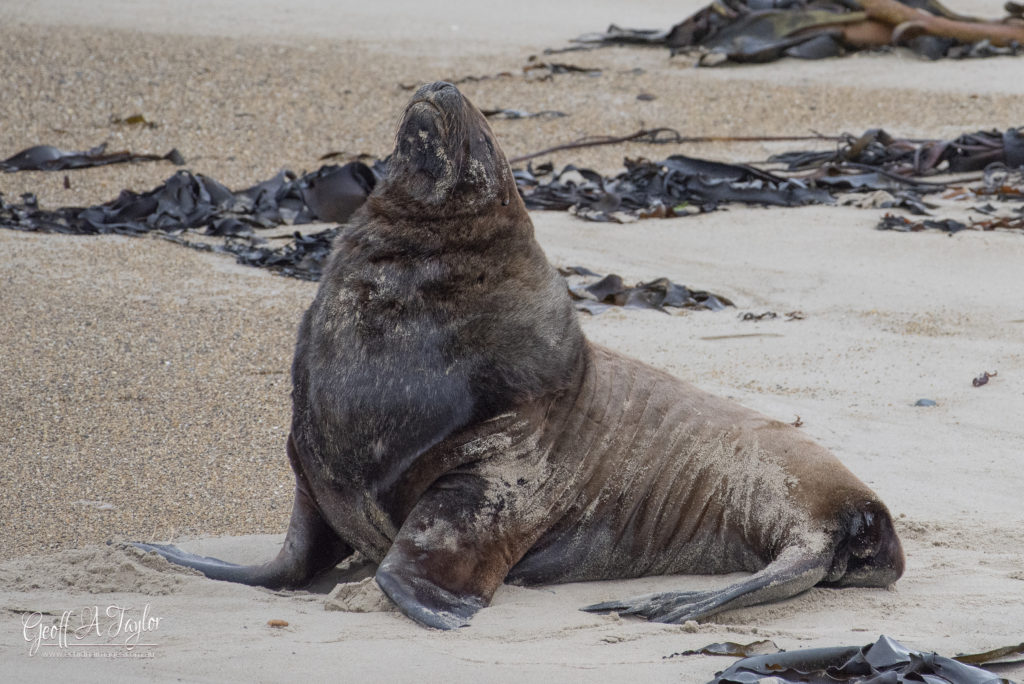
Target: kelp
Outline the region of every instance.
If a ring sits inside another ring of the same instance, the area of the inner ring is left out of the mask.
[[[780,171],[674,155],[662,160],[625,159],[625,171],[611,178],[570,164],[557,172],[549,162],[513,171],[521,195],[530,209],[569,210],[587,220],[626,222],[644,218],[680,216],[712,211],[727,203],[789,206],[832,204],[840,191],[865,194],[869,206],[901,207],[926,215],[938,205],[923,202],[923,195],[945,191],[945,199],[989,199],[988,203],[974,208],[985,216],[967,224],[951,219],[911,220],[888,213],[877,227],[897,231],[1024,229],[1024,205],[1008,216],[991,202],[1024,202],[1024,137],[1019,129],[966,134],[950,141],[902,140],[875,129],[856,138],[845,135],[835,150],[789,152],[768,161],[788,167]],[[9,203],[0,194],[0,226],[19,230],[84,234],[142,234],[155,231],[193,247],[212,250],[208,242],[189,240],[180,234],[201,229],[205,236],[225,239],[217,249],[235,254],[239,261],[313,279],[319,276],[318,265],[329,250],[330,235],[303,236],[297,233],[290,244],[272,248],[257,234],[260,229],[319,221],[344,223],[387,172],[387,160],[371,160],[371,165],[355,160],[342,166],[328,165],[300,177],[288,171],[237,193],[208,177],[182,170],[148,193],[123,192],[113,201],[90,207],[64,207],[44,211],[33,194],[22,195],[22,202]],[[663,309],[682,296],[674,283],[655,281],[630,289],[623,286],[615,296],[632,305]],[[673,129],[645,129],[629,137],[605,137],[552,148],[556,149],[629,140],[658,141],[679,136]],[[961,177],[946,181],[935,180],[939,174],[985,167],[975,182]],[[45,155],[18,154],[14,166],[43,165]],[[710,309],[727,300],[692,293],[695,303]],[[583,307],[596,311],[608,303],[585,295]],[[346,155],[332,152],[325,159]]]
[[[952,140],[923,140],[896,138],[882,129],[871,129],[857,137],[847,135],[837,149],[826,151],[797,151],[775,155],[769,158],[770,162],[784,164],[789,171],[826,168],[833,169],[845,167],[855,170],[862,170],[866,167],[902,177],[927,176],[944,173],[960,173],[980,171],[995,163],[1011,168],[1024,167],[1024,128],[1010,128],[1003,131],[980,131],[963,134]]]
[[[177,166],[185,165],[185,160],[176,148],[163,155],[149,154],[139,154],[126,151],[106,152],[107,144],[104,143],[85,151],[77,152],[66,151],[50,145],[36,145],[23,150],[0,162],[0,170],[6,172],[29,171],[52,171],[78,169],[122,163],[152,161],[169,161]]]
[[[709,684],[753,684],[757,682],[830,684],[845,682],[896,684],[926,682],[934,684],[1011,684],[1009,681],[978,667],[933,653],[910,649],[883,634],[876,642],[862,647],[831,647],[806,649],[744,658],[718,674]]]
[[[839,193],[884,193],[884,199],[873,197],[867,206],[899,207],[921,215],[930,215],[936,204],[924,201],[923,196],[945,192],[947,197],[966,199],[984,196],[1006,201],[1024,198],[1024,129],[1013,128],[1002,131],[979,131],[948,140],[915,140],[895,137],[878,128],[858,136],[846,135],[835,138],[839,144],[831,150],[798,150],[775,155],[767,163],[784,167],[770,171],[747,164],[729,164],[674,155],[660,161],[625,158],[626,171],[610,177],[570,164],[556,172],[550,162],[513,171],[528,207],[532,209],[569,210],[587,220],[627,222],[641,218],[662,218],[711,211],[728,202],[782,206],[833,203]],[[879,227],[907,231],[936,228],[954,232],[970,226],[977,229],[1016,228],[1020,222],[1016,217],[996,217],[967,225],[954,221],[919,223],[888,216]],[[644,129],[628,136],[599,136],[555,146],[546,151],[630,141],[671,142],[679,134],[672,129]],[[959,177],[946,180],[938,176],[983,171],[975,180]],[[516,158],[528,160],[543,153],[535,153]]]
[[[571,210],[588,220],[624,222],[636,218],[680,216],[691,213],[712,211],[722,204],[731,202],[783,206],[833,203],[834,199],[826,189],[814,188],[799,180],[784,178],[748,165],[728,164],[676,155],[657,162],[625,159],[626,171],[608,179],[591,170],[570,165],[557,172],[548,164],[514,172],[528,209]]]
[[[727,0],[714,1],[667,31],[627,28],[611,25],[605,32],[580,36],[574,41],[591,45],[660,45],[668,47],[672,54],[697,50],[703,52],[697,64],[707,66],[723,62],[746,63],[764,63],[786,57],[813,59],[838,56],[859,50],[902,45],[929,59],[1019,55],[1024,39],[1024,25],[1018,3],[1006,3],[1008,16],[1000,21],[987,21],[956,14],[935,0]]]
[[[667,278],[661,278],[631,286],[626,285],[618,274],[601,275],[584,267],[571,266],[558,270],[566,279],[569,292],[577,309],[595,315],[602,313],[613,307],[650,309],[668,313],[667,308],[701,309],[719,311],[735,304],[728,298],[702,290],[694,290],[671,281]]]
[[[175,242],[197,249],[232,253],[240,263],[272,269],[286,275],[315,280],[319,278],[321,265],[329,253],[333,232],[328,230],[306,236],[296,231],[285,246],[273,247],[257,231],[283,225],[302,225],[316,221],[345,222],[363,202],[376,183],[375,171],[361,162],[351,162],[343,166],[329,165],[301,177],[286,171],[249,188],[234,192],[212,178],[182,170],[151,191],[139,194],[125,189],[114,201],[90,207],[65,207],[54,210],[42,210],[33,194],[22,195],[22,203],[7,203],[0,194],[0,226],[19,230],[76,234],[113,234],[136,235],[155,232]],[[223,244],[217,245],[184,237],[185,231],[202,229],[203,236],[223,238]]]
[[[1024,643],[1002,647],[979,653],[958,655],[953,658],[960,662],[972,665],[983,666],[990,666],[1024,662]]]
[[[7,204],[0,196],[0,225],[21,230],[83,234],[141,234],[155,230],[169,232],[206,227],[207,235],[236,236],[250,235],[253,228],[267,228],[284,224],[303,224],[317,220],[344,221],[364,201],[376,182],[373,170],[360,162],[352,162],[342,167],[331,165],[299,178],[284,170],[271,179],[235,193],[211,178],[182,169],[152,191],[141,193],[125,190],[113,201],[87,208],[67,207],[49,211],[39,208],[36,198],[30,194],[23,195],[21,205]]]
[[[338,228],[330,228],[304,236],[299,230],[284,238],[289,241],[279,247],[271,246],[268,240],[257,238],[239,239],[235,236],[231,236],[221,245],[192,241],[179,234],[170,234],[162,235],[165,239],[197,250],[233,254],[239,264],[269,269],[281,275],[307,280],[318,281],[331,250],[334,238],[338,233]],[[281,238],[270,238],[276,240]]]
[[[702,655],[736,657],[748,657],[756,655],[762,655],[781,652],[780,648],[772,640],[759,640],[744,644],[732,642],[713,643],[698,649],[675,652],[662,658],[667,659],[695,655]]]
[[[745,312],[738,315],[739,320],[746,322],[758,322],[764,320],[773,320],[778,318],[779,314],[773,311],[766,311],[759,313],[749,312]],[[801,311],[797,310],[782,314],[787,322],[801,320],[805,320],[805,314]]]
[[[939,219],[927,219],[916,221],[900,216],[886,213],[876,226],[877,230],[891,230],[899,232],[918,232],[926,230],[937,230],[952,234],[964,230],[976,230],[989,231],[997,229],[1024,230],[1024,216],[1016,217],[998,217],[981,220],[972,220],[968,223],[949,218]]]

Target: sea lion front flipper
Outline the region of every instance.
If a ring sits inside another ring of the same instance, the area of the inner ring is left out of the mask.
[[[331,568],[353,552],[353,548],[341,539],[325,522],[307,488],[304,477],[299,473],[296,477],[295,495],[290,522],[283,545],[275,559],[261,565],[243,566],[186,552],[174,546],[133,542],[132,545],[144,551],[153,551],[173,563],[198,570],[209,578],[274,589],[281,588],[297,588],[306,585],[319,574]],[[290,436],[287,445],[289,456],[294,460],[294,443]]]
[[[814,586],[826,576],[831,560],[830,556],[797,547],[790,547],[764,569],[739,582],[719,590],[695,592],[668,592],[594,604],[581,609],[588,612],[616,612],[622,615],[639,615],[656,622],[679,623],[689,620],[698,620],[723,611],[753,605],[777,601],[794,596]]]
[[[404,522],[376,574],[376,582],[407,616],[428,627],[447,629],[465,626],[478,610],[488,605],[495,590],[501,585],[510,569],[530,547],[543,530],[527,528],[523,523],[522,498],[515,489],[493,474],[483,475],[471,466],[445,474],[422,496]]]

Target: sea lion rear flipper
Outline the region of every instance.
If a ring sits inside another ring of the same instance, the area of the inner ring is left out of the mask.
[[[588,612],[616,612],[622,615],[640,615],[656,622],[677,623],[700,619],[727,610],[785,599],[796,595],[816,585],[827,574],[831,560],[830,556],[797,547],[790,547],[764,569],[739,582],[719,590],[692,592],[668,592],[594,604],[581,609]]]
[[[294,588],[304,586],[320,573],[331,568],[352,553],[353,549],[336,535],[324,521],[298,477],[291,519],[284,543],[276,558],[261,565],[243,566],[186,552],[174,546],[132,542],[132,545],[144,551],[153,551],[173,563],[198,570],[209,578],[271,588]]]
[[[517,492],[506,486],[500,479],[479,474],[471,468],[448,473],[435,482],[421,498],[405,520],[392,546],[382,561],[376,574],[376,582],[407,616],[428,627],[447,629],[465,626],[478,610],[488,605],[494,592],[503,582],[509,570],[531,546],[542,530],[524,529],[521,506],[517,505]]]

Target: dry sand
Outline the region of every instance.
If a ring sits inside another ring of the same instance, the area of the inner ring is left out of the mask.
[[[446,634],[420,628],[395,612],[326,612],[324,594],[281,594],[209,581],[106,545],[106,540],[205,538],[183,546],[245,562],[271,556],[288,519],[292,485],[282,446],[289,419],[289,365],[295,325],[316,287],[236,265],[227,257],[194,253],[155,238],[85,237],[0,233],[0,462],[6,477],[0,507],[0,646],[6,679],[25,681],[53,675],[84,680],[278,681],[303,677],[377,681],[705,681],[729,659],[662,657],[715,641],[772,638],[782,647],[867,643],[883,632],[915,647],[949,654],[1024,641],[1024,506],[1021,502],[1024,395],[1023,235],[1007,233],[899,234],[872,231],[880,211],[841,208],[733,209],[695,218],[620,226],[586,224],[564,214],[534,213],[539,239],[553,262],[641,278],[662,276],[731,296],[740,311],[804,311],[804,321],[740,322],[734,312],[674,315],[619,310],[582,321],[589,336],[785,421],[801,416],[808,434],[832,449],[890,505],[908,553],[908,572],[893,590],[814,590],[782,604],[725,613],[698,627],[666,626],[580,613],[585,603],[655,590],[723,585],[729,578],[685,577],[502,590],[469,628]],[[313,169],[326,151],[387,153],[399,110],[409,94],[396,84],[520,69],[530,54],[609,23],[668,27],[697,3],[516,3],[493,9],[464,1],[441,10],[424,3],[378,3],[358,10],[326,2],[39,2],[0,2],[0,158],[39,142],[80,150],[104,141],[143,153],[179,148],[192,168],[239,188],[286,168]],[[557,60],[602,67],[602,77],[563,76],[542,84],[507,77],[464,86],[478,106],[563,110],[571,116],[553,121],[499,121],[493,125],[510,156],[587,134],[632,132],[642,124],[673,126],[692,135],[838,133],[880,126],[907,135],[948,136],[967,130],[1023,124],[1024,60],[1006,59],[930,63],[897,54],[700,71],[660,50],[633,48],[560,55]],[[50,658],[29,654],[22,615],[39,610],[46,624],[84,606],[126,605],[160,619],[141,658]],[[109,167],[63,174],[22,173],[0,176],[4,197],[35,191],[45,207],[111,200],[121,188],[150,189],[174,171],[162,163]],[[734,160],[760,159],[787,146],[718,144],[672,148],[636,145],[555,155],[555,163],[578,162],[612,172],[626,155],[658,156],[676,152]],[[955,8],[984,15],[999,15],[999,3],[975,0]],[[125,127],[110,122],[141,111],[156,128]],[[969,381],[984,369],[1000,374],[981,389]],[[934,399],[935,408],[913,408],[918,398]],[[348,605],[375,603],[359,594]]]

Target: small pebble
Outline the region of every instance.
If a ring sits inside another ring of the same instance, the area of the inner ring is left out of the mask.
[[[932,407],[937,405],[935,401],[930,399],[925,398],[921,398],[915,402],[914,406],[921,407]]]

